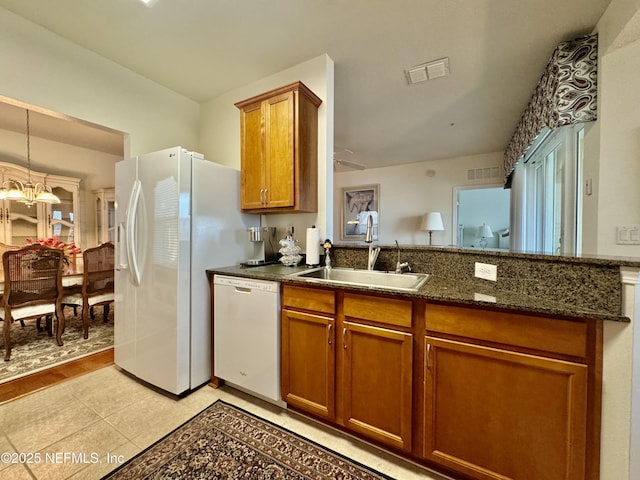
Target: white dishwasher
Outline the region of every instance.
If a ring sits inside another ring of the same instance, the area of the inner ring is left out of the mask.
[[[219,275],[214,275],[214,375],[232,386],[282,406],[286,404],[280,400],[280,322],[279,317],[280,307],[279,282],[257,280]]]

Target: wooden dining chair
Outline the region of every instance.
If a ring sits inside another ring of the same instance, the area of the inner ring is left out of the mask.
[[[62,294],[62,273],[64,253],[60,250],[40,245],[29,245],[18,249],[6,251],[2,255],[4,274],[4,290],[1,302],[0,317],[3,322],[3,332],[5,347],[5,361],[10,360],[11,348],[10,330],[12,324],[15,320],[36,319],[49,315],[55,315],[56,342],[59,346],[63,346],[62,335],[64,328],[64,317],[61,306]]]
[[[97,306],[103,306],[103,320],[106,324],[108,320],[109,306],[114,300],[114,245],[109,242],[84,250],[83,255],[83,279],[81,291],[73,290],[63,296],[62,305],[82,306],[82,315],[84,334],[84,338],[88,339],[89,321],[89,314],[93,319],[93,308]]]

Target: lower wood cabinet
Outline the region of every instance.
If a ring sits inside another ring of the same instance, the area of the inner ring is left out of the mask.
[[[343,334],[344,338],[339,363],[342,367],[342,380],[341,393],[343,409],[343,424],[348,428],[368,437],[401,450],[411,451],[412,405],[412,334],[373,326],[349,322],[344,322]]]
[[[587,409],[587,365],[431,337],[427,337],[425,356],[425,407],[424,458],[478,479],[564,480],[585,478],[586,421]]]
[[[426,303],[423,374],[424,382],[424,412],[423,459],[476,479],[553,480],[570,480],[597,479],[599,474],[602,321],[543,317],[539,315]]]
[[[283,309],[281,331],[282,399],[290,405],[327,420],[333,420],[335,416],[335,355],[334,351],[335,323],[334,319],[326,316],[304,313]]]
[[[332,290],[294,287],[285,285],[283,289],[282,332],[282,398],[289,405],[324,419],[399,450],[411,452],[412,406],[412,365],[413,337],[412,332],[370,324],[388,318],[394,324],[411,325],[412,306],[411,301],[380,298],[370,295],[338,294]],[[367,308],[376,305],[375,309]]]
[[[300,287],[284,284],[282,298],[282,397],[290,406],[348,430],[431,467],[441,467],[446,473],[481,480],[596,480],[599,476],[600,421],[602,382],[602,320],[552,318],[540,315],[432,303],[406,297],[380,296],[338,289]]]
[[[335,420],[335,313],[336,309],[335,292],[331,290],[306,288],[284,285],[282,296],[281,335],[281,398],[290,405],[327,420]]]

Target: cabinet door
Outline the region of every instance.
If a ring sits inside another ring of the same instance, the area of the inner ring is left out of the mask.
[[[333,318],[318,315],[308,314],[282,309],[282,343],[281,347],[282,363],[282,399],[290,405],[331,421],[335,418],[335,354],[334,350],[335,336],[335,323]]]
[[[266,168],[265,172],[266,178],[266,202],[269,207],[294,207],[294,174],[294,128],[295,124],[294,113],[294,92],[287,92],[265,101]]]
[[[5,200],[5,205],[9,205],[5,210],[5,239],[4,243],[21,246],[26,244],[27,237],[33,240],[47,236],[43,220],[44,212],[42,203],[29,206],[21,202]]]
[[[585,465],[587,398],[587,367],[580,364],[435,338],[427,336],[425,358],[425,403],[424,454],[425,458],[478,479],[559,480],[584,479]]]
[[[265,159],[262,102],[257,102],[240,110],[241,130],[241,209],[258,209],[264,207],[265,197]]]
[[[66,243],[75,242],[76,240],[75,222],[76,222],[74,207],[74,192],[61,187],[53,187],[53,193],[62,201],[58,204],[50,204],[47,220],[48,236],[56,236],[62,241]]]
[[[115,243],[115,194],[112,188],[96,190],[95,207],[96,205],[96,227],[95,231],[97,244],[108,242]]]
[[[412,334],[349,322],[345,322],[341,347],[342,359],[343,384],[341,388],[345,426],[355,431],[380,442],[405,451],[411,451],[412,401]]]

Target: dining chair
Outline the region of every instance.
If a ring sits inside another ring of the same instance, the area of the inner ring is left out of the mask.
[[[84,250],[83,255],[83,278],[81,291],[71,290],[63,295],[62,305],[82,306],[82,314],[84,338],[88,339],[89,321],[89,314],[93,319],[93,308],[97,306],[103,306],[103,322],[108,322],[109,306],[114,300],[114,245],[109,241],[98,246]]]
[[[55,315],[56,342],[59,346],[63,346],[62,335],[64,328],[64,317],[61,306],[62,294],[62,271],[64,254],[61,250],[35,244],[16,249],[7,251],[2,254],[4,277],[4,290],[1,302],[0,317],[3,322],[3,332],[5,347],[4,361],[9,361],[12,347],[10,336],[11,325],[15,320],[36,319],[49,315]]]

